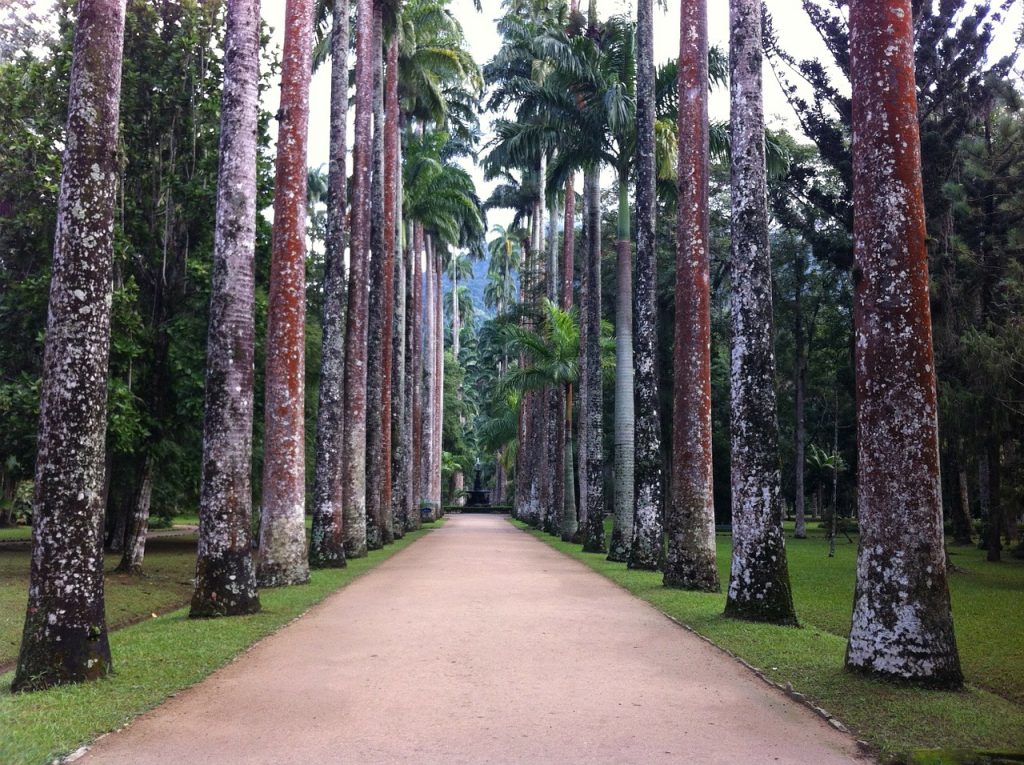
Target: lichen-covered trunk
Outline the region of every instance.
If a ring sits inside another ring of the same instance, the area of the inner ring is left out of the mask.
[[[938,455],[936,389],[932,342],[918,120],[916,100],[911,0],[859,0],[850,5],[851,76],[853,92],[855,362],[858,430],[858,514],[861,532],[853,616],[846,657],[846,667],[879,676],[943,687],[959,687],[962,681],[946,581]]]
[[[586,429],[588,420],[587,405],[587,364],[588,324],[585,313],[587,302],[587,294],[590,232],[589,231],[589,187],[586,174],[584,174],[581,217],[581,248],[583,263],[580,287],[580,301],[581,305],[580,320],[579,361],[580,369],[577,390],[578,413],[576,426],[578,447],[576,463],[578,485],[579,489],[577,514],[578,524],[576,536],[573,541],[582,543],[583,530],[586,526],[588,482],[586,475]]]
[[[762,84],[762,0],[730,0],[730,16],[732,249],[730,263],[730,305],[732,334],[731,409],[732,560],[725,614],[733,617],[784,624],[796,623],[788,575],[782,527],[782,507],[776,402],[770,254],[769,248]]]
[[[404,536],[408,519],[408,509],[405,491],[404,472],[408,463],[408,446],[404,439],[405,406],[406,320],[405,314],[407,301],[405,255],[402,239],[404,228],[401,218],[401,176],[399,110],[397,86],[398,42],[395,35],[388,46],[385,97],[385,136],[386,216],[391,220],[387,244],[393,262],[392,275],[393,312],[391,318],[391,357],[389,411],[390,444],[384,448],[385,456],[389,463],[390,504],[384,510],[391,513],[391,526],[394,539]]]
[[[416,393],[418,389],[414,354],[419,320],[417,311],[415,298],[418,269],[415,258],[416,250],[411,248],[414,239],[411,226],[406,226],[407,236],[405,332],[405,346],[404,385],[405,406],[403,412],[403,443],[404,455],[402,479],[404,486],[404,503],[406,518],[406,530],[411,531],[420,528],[420,519],[415,488],[417,457],[415,437],[416,408]]]
[[[544,530],[553,535],[560,534],[564,496],[563,466],[564,452],[564,388],[560,385],[551,385],[545,390],[546,422],[546,438],[544,460],[545,493],[547,500],[544,510]],[[546,298],[554,305],[558,305],[561,288],[558,271],[557,198],[551,198],[549,207],[546,276]]]
[[[634,473],[635,441],[632,284],[632,248],[630,236],[630,213],[627,176],[621,172],[619,182],[618,232],[616,246],[616,302],[614,432],[614,486],[613,509],[614,523],[609,547],[608,560],[627,562],[633,535],[633,523],[635,511]]]
[[[575,471],[573,449],[572,427],[573,419],[573,388],[571,384],[566,384],[564,392],[564,434],[562,467],[563,471],[562,478],[563,483],[560,534],[562,541],[569,542],[575,541],[579,530],[575,492]]]
[[[425,271],[423,285],[422,358],[423,371],[422,382],[422,445],[420,457],[420,484],[418,488],[421,507],[429,507],[429,520],[436,519],[436,510],[431,501],[433,456],[434,420],[435,413],[434,396],[436,381],[435,344],[436,335],[433,325],[435,319],[434,302],[434,260],[430,245],[430,237],[424,237],[425,248]]]
[[[194,593],[191,602],[190,617],[226,616],[253,613],[260,609],[251,542],[252,504],[251,476],[255,332],[254,319],[258,81],[260,15],[258,0],[232,0],[227,8],[216,211],[208,338],[198,543]]]
[[[116,570],[136,575],[142,575],[151,504],[154,466],[153,456],[147,456],[144,461],[139,482],[132,502],[132,514],[125,539],[122,558]]]
[[[371,168],[371,124],[373,113],[373,0],[357,0],[356,29],[356,99],[353,154],[349,287],[346,327],[345,402],[342,480],[342,494],[344,521],[344,549],[347,558],[365,557],[367,552],[366,488],[367,368],[368,259],[370,242]]]
[[[305,510],[304,401],[305,254],[307,183],[306,153],[311,69],[311,29],[314,5],[312,0],[287,0],[286,11],[279,127],[275,178],[274,213],[266,347],[264,457],[261,518],[257,578],[260,586],[267,587],[305,583],[309,578],[304,519]]]
[[[444,514],[441,499],[443,401],[444,371],[444,331],[440,255],[436,254],[434,275],[435,283],[434,287],[435,311],[433,327],[435,332],[435,352],[434,413],[433,417],[434,431],[432,441],[431,503],[436,509],[438,517]]]
[[[424,273],[423,252],[423,233],[421,224],[415,223],[413,227],[413,245],[410,277],[412,281],[412,302],[409,309],[408,326],[411,333],[410,344],[412,349],[411,376],[410,384],[412,388],[411,403],[413,422],[413,450],[410,456],[412,469],[412,493],[411,502],[415,519],[414,523],[418,528],[423,517],[420,509],[423,496],[422,488],[423,436],[423,344],[424,333],[423,306]]]
[[[345,299],[346,295],[344,254],[346,247],[347,193],[347,149],[349,0],[332,0],[330,139],[323,301],[321,367],[318,410],[310,551],[310,565],[316,568],[343,567],[347,564],[344,553],[341,470],[344,418]]]
[[[117,167],[116,154],[125,7],[123,0],[80,0],[75,32],[66,129],[67,140],[61,176],[40,401],[40,419],[33,502],[32,552],[27,612],[13,690],[22,691],[100,678],[112,670],[105,619],[102,536],[107,384],[112,290],[113,220]]]
[[[369,550],[381,549],[385,544],[386,532],[384,499],[385,479],[384,439],[385,429],[383,402],[385,386],[390,384],[390,378],[385,376],[385,355],[390,356],[391,339],[385,316],[391,275],[387,272],[385,191],[384,172],[384,83],[382,53],[382,12],[381,1],[374,3],[373,34],[373,119],[371,197],[370,280],[367,352],[366,504],[367,544]]]
[[[795,524],[794,537],[798,539],[806,539],[805,494],[806,433],[806,407],[807,349],[802,308],[803,278],[803,264],[802,259],[799,264],[798,279],[794,304],[795,320],[794,335],[795,355],[794,368],[795,416],[794,502],[795,506]]]
[[[664,478],[661,450],[661,432],[657,372],[657,269],[655,239],[655,79],[653,41],[653,0],[638,0],[636,42],[637,74],[636,78],[637,98],[636,203],[635,221],[637,249],[634,320],[635,406],[636,410],[635,429],[634,479],[635,489],[633,532],[628,563],[630,568],[656,570],[661,562],[663,546],[662,503]]]
[[[588,217],[587,247],[583,299],[583,322],[586,326],[585,346],[581,349],[585,357],[584,369],[586,402],[584,414],[581,418],[581,502],[585,507],[585,514],[581,513],[582,527],[581,532],[583,551],[588,552],[605,552],[604,523],[603,461],[602,447],[603,437],[603,400],[600,340],[601,336],[601,256],[599,171],[595,168],[587,171],[585,177],[586,213]]]

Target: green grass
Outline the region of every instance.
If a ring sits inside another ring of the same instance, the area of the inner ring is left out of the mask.
[[[97,682],[57,688],[42,692],[12,695],[9,690],[12,673],[0,676],[0,763],[7,765],[37,765],[67,753],[105,732],[119,728],[135,716],[159,704],[171,694],[203,679],[260,639],[282,627],[328,595],[431,531],[431,526],[409,534],[384,550],[371,552],[368,558],[350,561],[346,569],[313,571],[309,585],[261,591],[262,612],[252,616],[207,620],[188,620],[186,608],[119,630],[109,635],[116,674]]]
[[[836,557],[829,560],[824,534],[815,528],[809,540],[786,540],[796,608],[802,627],[796,630],[723,618],[724,594],[693,593],[663,588],[660,573],[630,571],[622,564],[607,562],[603,555],[583,554],[577,547],[512,521],[546,543],[575,558],[722,647],[738,655],[778,683],[787,684],[839,718],[859,737],[878,747],[886,755],[926,748],[1020,750],[1024,744],[1024,708],[1021,704],[1020,672],[1024,669],[1024,614],[1019,602],[1024,586],[1024,567],[1018,561],[986,565],[977,550],[953,547],[953,560],[967,572],[950,577],[954,616],[968,686],[963,692],[940,692],[889,684],[844,672],[843,663],[853,597],[856,546],[839,537]],[[727,534],[718,535],[718,563],[723,585],[727,582],[731,540]]]
[[[195,535],[165,538],[154,536],[147,540],[143,577],[112,573],[120,561],[120,556],[108,554],[106,558],[105,600],[108,626],[112,629],[179,607],[190,599],[195,563]],[[15,550],[0,550],[0,668],[16,660],[27,601],[27,585],[30,551],[27,547]]]
[[[0,528],[0,541],[27,540],[31,538],[31,526],[22,525]]]

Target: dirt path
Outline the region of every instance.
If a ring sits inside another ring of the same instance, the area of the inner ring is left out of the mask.
[[[319,763],[681,763],[849,763],[857,760],[855,743],[800,706],[762,683],[739,665],[589,569],[518,530],[498,516],[452,516],[444,527],[387,561],[198,686],[176,696],[123,731],[101,739],[79,763]]]

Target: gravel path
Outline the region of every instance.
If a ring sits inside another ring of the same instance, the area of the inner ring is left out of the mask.
[[[460,515],[347,587],[222,670],[144,716],[122,732],[103,737],[78,763],[267,763],[409,763],[704,763],[811,763],[818,765],[858,762],[855,743],[733,661],[599,575],[494,516]]]

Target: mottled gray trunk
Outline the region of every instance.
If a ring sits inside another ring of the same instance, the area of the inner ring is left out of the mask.
[[[252,443],[255,327],[254,319],[258,81],[260,11],[258,0],[231,0],[227,12],[216,215],[207,348],[202,474],[200,488],[199,535],[194,589],[189,617],[226,616],[253,613],[260,609],[251,542],[252,506]]]
[[[730,17],[732,248],[730,264],[730,302],[732,333],[731,411],[732,560],[725,615],[733,617],[784,624],[796,624],[790,588],[782,528],[782,505],[776,405],[770,254],[769,247],[762,88],[762,0],[730,0]]]
[[[936,390],[932,343],[925,224],[914,69],[914,48],[911,0],[861,0],[850,7],[851,78],[853,94],[855,364],[858,431],[858,513],[861,534],[853,615],[846,657],[846,668],[882,677],[950,688],[963,684],[946,581],[939,467]]]
[[[415,518],[413,523],[418,528],[423,517],[420,511],[422,496],[422,466],[424,445],[423,440],[423,347],[424,330],[423,311],[424,267],[423,260],[423,233],[421,224],[415,223],[413,227],[413,245],[410,277],[412,301],[409,307],[407,325],[410,335],[409,341],[411,349],[411,376],[407,385],[411,387],[412,430],[413,446],[411,456],[411,504]]]
[[[601,337],[601,256],[599,171],[595,168],[587,171],[585,175],[586,214],[588,221],[586,264],[584,273],[583,312],[582,323],[586,325],[586,342],[582,352],[585,357],[585,415],[581,417],[581,504],[585,503],[585,515],[581,513],[581,532],[583,551],[588,552],[605,552],[604,528],[603,455],[603,397],[600,341]]]
[[[273,237],[268,306],[262,506],[257,579],[262,587],[302,584],[310,579],[304,520],[305,512],[304,357],[307,170],[306,159],[312,36],[313,0],[287,0],[275,180]]]
[[[344,419],[345,292],[345,266],[347,195],[347,149],[349,0],[332,0],[330,139],[322,330],[322,352],[316,443],[310,564],[315,568],[342,567],[346,565],[344,552],[341,472]]]
[[[373,76],[373,126],[371,196],[370,280],[367,353],[366,505],[367,545],[369,550],[382,549],[386,536],[383,499],[384,480],[384,458],[383,447],[384,427],[383,412],[385,351],[390,351],[390,333],[385,334],[385,317],[388,292],[385,287],[389,280],[385,250],[384,116],[384,82],[382,60],[382,9],[379,1],[374,3],[372,56]]]
[[[579,353],[580,372],[577,387],[578,414],[577,419],[577,436],[578,448],[576,464],[579,493],[579,501],[577,511],[577,531],[573,541],[581,543],[588,513],[587,498],[589,484],[586,475],[586,429],[588,420],[587,413],[587,365],[589,358],[587,350],[588,344],[588,323],[586,319],[588,272],[590,246],[589,215],[589,186],[585,174],[581,200],[581,249],[583,266],[580,287],[580,330]]]
[[[371,203],[371,124],[373,112],[373,0],[357,0],[356,59],[356,99],[353,159],[349,293],[346,321],[346,340],[344,445],[342,475],[344,526],[344,549],[347,558],[366,557],[367,551],[366,489],[367,373],[366,363],[367,341],[368,267]]]
[[[657,371],[657,263],[655,241],[655,77],[653,43],[653,0],[638,0],[636,43],[637,69],[637,130],[635,223],[637,242],[634,327],[635,454],[634,476],[635,494],[633,532],[628,563],[630,568],[653,570],[658,569],[663,553],[662,501],[664,477],[661,450],[661,431]]]
[[[618,232],[616,246],[616,303],[614,429],[614,486],[613,509],[614,523],[609,547],[608,560],[627,562],[633,535],[633,522],[635,511],[634,473],[635,437],[632,284],[632,249],[630,227],[630,209],[627,174],[621,171],[619,181]]]
[[[132,514],[124,542],[122,558],[116,570],[136,575],[142,575],[145,553],[145,549],[151,505],[154,464],[152,456],[147,456],[144,461],[139,482],[132,503]]]
[[[433,420],[434,424],[431,484],[431,503],[436,509],[438,517],[444,514],[441,499],[441,487],[443,403],[444,369],[444,354],[443,309],[440,255],[437,253],[434,273],[435,285],[434,293],[435,303],[434,309],[435,313],[433,328],[435,332],[435,372],[434,413]]]
[[[390,427],[392,448],[390,455],[391,511],[394,538],[401,538],[407,529],[409,512],[405,472],[409,463],[409,445],[405,437],[405,430],[407,398],[405,389],[406,367],[406,325],[407,281],[401,205],[402,196],[401,159],[397,88],[398,42],[396,36],[388,47],[388,76],[386,92],[386,123],[388,132],[385,149],[387,180],[392,190],[392,205],[391,212],[392,234],[391,246],[394,263],[392,288],[394,296],[394,307],[391,336],[392,348]]]
[[[794,376],[795,400],[795,463],[794,468],[795,490],[795,539],[806,539],[805,497],[806,429],[806,409],[805,404],[807,368],[807,346],[805,334],[802,305],[804,282],[804,261],[799,257],[797,265],[797,282],[794,306],[795,317],[794,338],[795,349]]]
[[[104,611],[102,530],[107,386],[112,286],[113,225],[117,139],[124,19],[124,0],[80,0],[74,42],[66,131],[67,138],[61,177],[40,402],[40,419],[33,503],[32,553],[27,611],[13,691],[37,690],[58,684],[98,679],[112,670]]]
[[[431,502],[434,424],[434,391],[436,383],[435,344],[435,335],[433,324],[435,318],[434,305],[434,260],[430,245],[430,237],[426,236],[424,241],[425,245],[425,266],[423,294],[423,320],[421,324],[421,330],[423,334],[422,351],[423,374],[422,381],[422,448],[420,458],[420,481],[419,494],[421,507],[430,507],[430,521],[435,519],[436,509]]]

